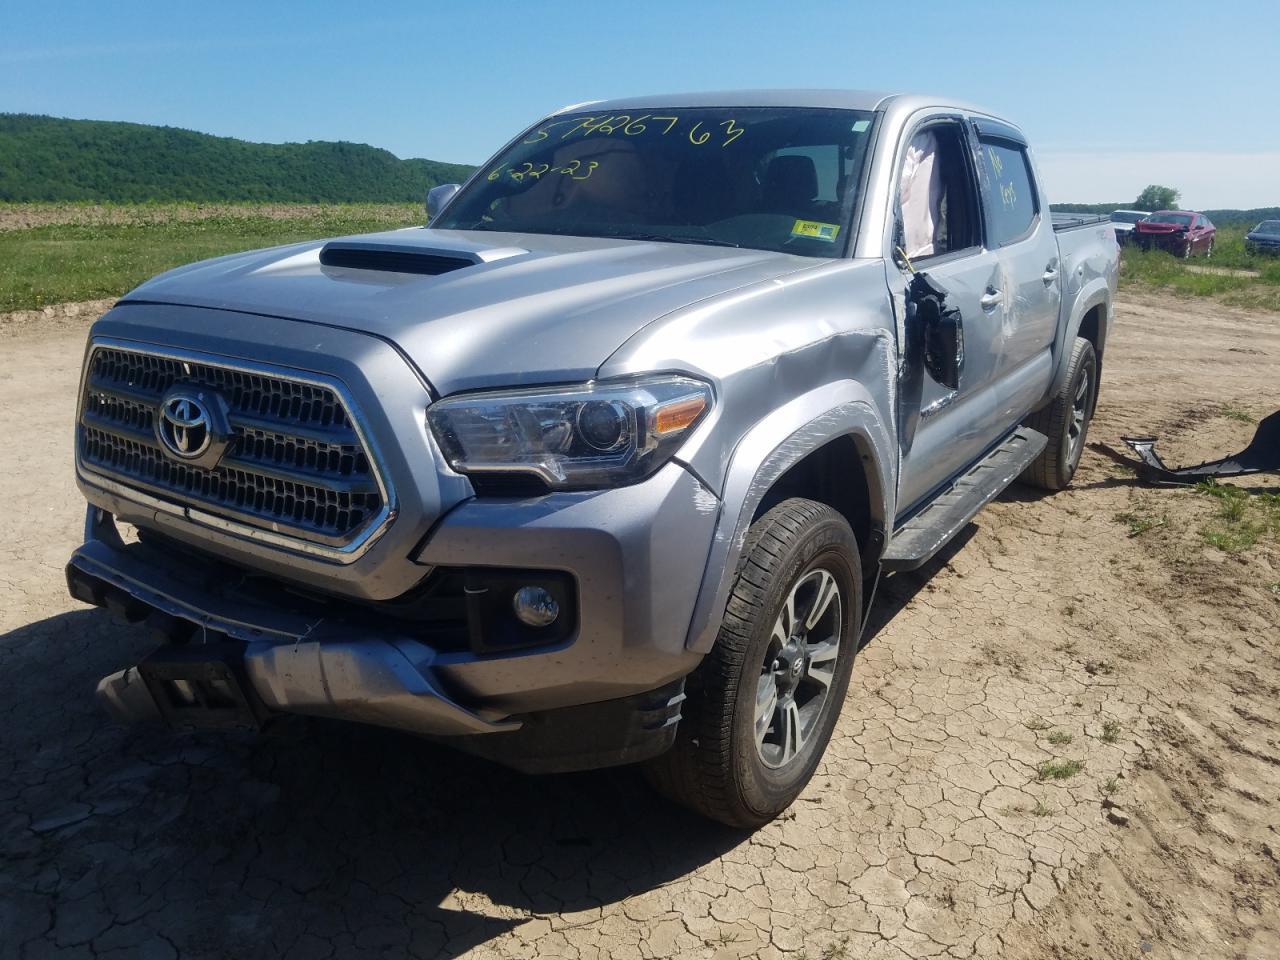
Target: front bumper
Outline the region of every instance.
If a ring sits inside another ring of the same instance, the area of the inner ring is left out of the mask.
[[[713,533],[719,502],[686,470],[672,462],[643,484],[614,490],[516,499],[471,500],[447,514],[412,558],[419,565],[487,571],[542,570],[572,578],[573,630],[550,644],[495,651],[481,645],[435,644],[429,635],[352,615],[326,616],[295,602],[284,581],[273,602],[270,590],[249,594],[241,582],[251,576],[228,576],[225,563],[193,559],[189,571],[159,562],[139,544],[123,544],[111,515],[91,505],[84,544],[72,555],[67,572],[72,595],[166,632],[167,646],[214,644],[224,660],[228,643],[235,652],[228,672],[243,682],[248,707],[236,716],[288,712],[348,719],[434,736],[463,737],[514,732],[534,719],[534,727],[550,728],[545,716],[559,710],[626,700],[669,688],[694,668],[701,657],[685,649],[685,640]],[[143,716],[157,712],[142,694],[153,692],[142,673],[125,670],[104,680],[99,695],[117,716]],[[528,736],[506,738],[530,750]],[[636,710],[653,710],[647,700]]]
[[[166,637],[162,651],[186,647],[205,654],[201,663],[225,662],[247,701],[232,713],[241,725],[256,725],[274,711],[338,717],[427,734],[485,733],[516,729],[520,724],[499,721],[456,703],[439,684],[434,671],[436,657],[430,648],[393,635],[370,631],[356,636],[342,626],[308,621],[297,612],[246,603],[246,598],[167,573],[104,540],[90,540],[74,553],[67,567],[68,588],[74,598],[109,609]],[[118,720],[165,716],[181,724],[226,726],[221,711],[171,711],[147,678],[150,662],[105,677],[98,687],[99,699]]]
[[[1147,234],[1134,232],[1130,241],[1142,249],[1159,249],[1178,254],[1183,253],[1192,242],[1186,235],[1172,234]]]

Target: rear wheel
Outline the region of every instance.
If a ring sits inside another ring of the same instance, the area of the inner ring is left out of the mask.
[[[659,792],[703,815],[737,828],[761,826],[790,806],[812,776],[829,741],[845,696],[856,650],[861,613],[861,574],[856,540],[845,518],[828,506],[804,499],[790,499],[776,506],[751,526],[717,643],[689,680],[684,715],[672,750],[646,765],[646,775]]]
[[[1020,478],[1023,482],[1049,490],[1061,490],[1069,486],[1081,458],[1097,395],[1098,366],[1093,344],[1082,338],[1076,338],[1068,364],[1068,372],[1063,384],[1048,405],[1026,419],[1026,425],[1046,435],[1048,442],[1043,452],[1027,469]]]

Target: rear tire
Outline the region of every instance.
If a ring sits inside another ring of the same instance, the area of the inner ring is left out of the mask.
[[[758,828],[789,807],[811,778],[830,739],[848,688],[861,623],[862,583],[857,540],[845,519],[831,507],[805,499],[786,499],[750,527],[722,625],[713,648],[689,679],[684,713],[673,749],[645,765],[646,777],[661,794],[705,816],[736,828]]]
[[[1063,490],[1071,484],[1082,454],[1097,397],[1098,365],[1093,345],[1083,338],[1075,338],[1068,366],[1068,372],[1062,386],[1047,405],[1026,419],[1025,425],[1046,435],[1048,442],[1043,452],[1024,472],[1020,479],[1025,483],[1051,491]]]

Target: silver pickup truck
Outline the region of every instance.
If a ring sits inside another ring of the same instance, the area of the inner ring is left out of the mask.
[[[84,539],[66,568],[71,595],[153,629],[163,642],[147,659],[101,680],[97,695],[118,719],[162,718],[177,727],[259,727],[283,712],[341,718],[428,735],[531,773],[641,762],[658,790],[724,823],[755,826],[785,810],[810,778],[833,732],[878,577],[921,566],[1013,480],[1056,491],[1071,483],[1096,401],[1116,282],[1118,247],[1105,218],[1054,222],[1021,131],[984,111],[946,99],[832,91],[753,91],[598,101],[562,109],[521,132],[464,185],[431,190],[428,226],[236,254],[167,272],[128,294],[91,328],[76,424],[76,476],[89,505]]]

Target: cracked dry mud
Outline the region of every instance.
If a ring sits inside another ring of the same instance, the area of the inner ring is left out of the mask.
[[[1280,551],[1272,540],[1234,557],[1205,546],[1199,535],[1214,505],[1194,492],[1137,490],[1100,456],[1088,454],[1072,491],[1048,498],[1014,488],[926,570],[884,582],[836,736],[814,781],[788,816],[750,836],[709,825],[655,799],[629,770],[532,780],[394,733],[292,718],[261,737],[190,736],[110,725],[90,699],[95,679],[147,652],[148,638],[66,598],[60,568],[80,535],[82,504],[71,478],[71,425],[84,328],[74,317],[41,335],[25,322],[0,343],[1,498],[10,516],[0,567],[0,957],[584,957],[632,958],[843,957],[1280,957]],[[1152,430],[1169,462],[1204,458],[1242,447],[1251,427],[1218,413],[1225,404],[1260,415],[1280,406],[1280,325],[1275,318],[1198,303],[1126,296],[1120,303],[1093,440]],[[1136,538],[1113,515],[1141,510],[1164,521]]]

